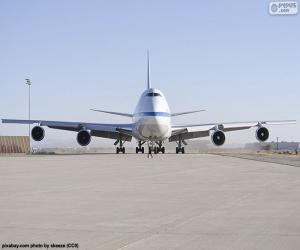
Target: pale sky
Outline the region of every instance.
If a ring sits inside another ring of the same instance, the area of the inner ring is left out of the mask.
[[[32,119],[72,121],[107,122],[132,122],[128,119],[89,111],[90,107],[123,112],[132,112],[141,93],[146,87],[146,50],[150,48],[151,64],[151,80],[153,86],[163,91],[168,101],[172,112],[207,108],[205,113],[183,116],[173,120],[177,123],[190,123],[286,119],[297,119],[299,124],[286,126],[270,126],[270,140],[276,140],[277,135],[281,140],[300,141],[300,62],[300,16],[269,16],[268,11],[269,1],[255,0],[247,1],[90,1],[58,0],[32,1],[1,0],[0,8],[0,118],[10,118],[27,119],[28,115],[26,77],[32,80]],[[247,131],[227,133],[227,143],[246,143],[255,141],[255,128]],[[76,141],[76,133],[46,129],[46,142]],[[27,135],[27,125],[0,125],[0,135]],[[113,144],[113,140],[105,140],[105,143]],[[104,142],[97,138],[93,141]]]

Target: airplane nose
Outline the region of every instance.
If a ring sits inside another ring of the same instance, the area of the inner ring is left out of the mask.
[[[159,118],[160,117],[152,117],[150,122],[148,118],[146,125],[140,127],[140,131],[139,131],[142,136],[146,138],[154,139],[158,138],[158,139],[163,137],[168,133],[169,129],[168,123],[167,123]]]

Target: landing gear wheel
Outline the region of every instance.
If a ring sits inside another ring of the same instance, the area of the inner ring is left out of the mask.
[[[136,147],[136,153],[137,155],[140,151],[143,155],[144,153],[144,147],[141,146],[146,142],[138,141],[138,147]]]
[[[182,142],[185,146],[186,145],[188,144],[184,141],[180,139],[177,143],[178,147],[176,147],[176,154],[180,153],[184,154],[185,152],[184,146],[183,148],[182,146]]]
[[[137,155],[140,151],[143,155],[144,153],[144,147],[138,148],[140,147],[136,147],[136,153]]]
[[[161,150],[162,154],[165,154],[165,147],[162,147]]]
[[[116,154],[119,154],[120,152],[124,154],[125,154],[125,147],[120,147],[122,148],[117,147],[116,150]]]

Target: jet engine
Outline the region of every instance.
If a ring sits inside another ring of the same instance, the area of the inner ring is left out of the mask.
[[[259,127],[256,131],[256,136],[257,140],[261,141],[262,142],[266,141],[269,137],[269,132],[267,128],[263,127]]]
[[[212,142],[217,146],[220,146],[224,144],[225,140],[225,136],[224,132],[220,131],[222,130],[218,130],[214,132],[211,137]]]
[[[33,140],[38,141],[44,140],[43,139],[45,135],[44,129],[43,128],[39,126],[35,126],[32,130],[31,133],[31,137],[32,135]]]
[[[82,130],[78,132],[77,137],[77,142],[82,146],[86,146],[90,143],[91,139],[91,137],[90,132],[89,132],[86,130]]]

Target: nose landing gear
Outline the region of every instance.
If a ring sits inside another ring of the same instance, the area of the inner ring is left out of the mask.
[[[162,147],[162,142],[160,141],[155,143],[159,146],[154,147],[154,154],[156,154],[160,152],[163,154],[165,154],[165,147]]]
[[[162,147],[162,141],[158,141],[154,142],[155,141],[149,141],[148,144],[148,159],[149,157],[153,158],[153,157],[152,153],[157,154],[160,152],[163,154],[165,153],[165,147]],[[154,146],[156,144],[159,146]]]

